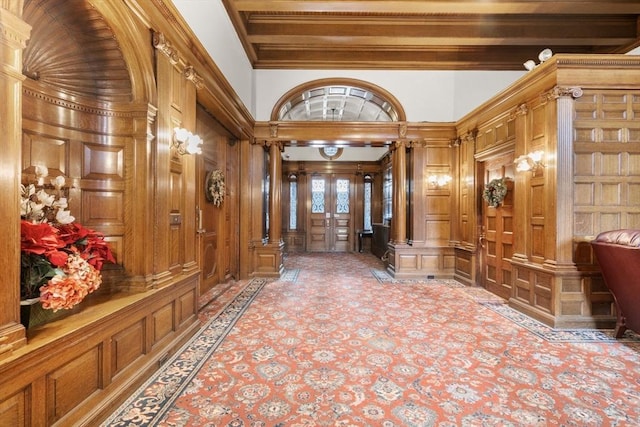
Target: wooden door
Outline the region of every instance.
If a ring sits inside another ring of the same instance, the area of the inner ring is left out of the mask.
[[[513,220],[513,200],[514,178],[513,154],[508,154],[484,163],[484,183],[485,187],[492,179],[504,178],[507,189],[506,195],[502,203],[497,207],[491,207],[483,199],[482,210],[481,254],[482,264],[482,285],[491,292],[506,299],[511,298],[512,288],[512,271],[511,260],[513,252],[514,225]]]
[[[345,252],[353,250],[353,223],[352,218],[355,175],[345,174],[314,174],[310,180],[308,225],[307,250],[313,252],[326,251]]]

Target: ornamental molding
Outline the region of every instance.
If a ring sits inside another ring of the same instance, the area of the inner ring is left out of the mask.
[[[195,70],[193,66],[189,66],[184,69],[184,70],[183,74],[187,80],[191,81],[198,90],[202,89],[204,86],[203,81],[204,83],[204,80]]]
[[[529,108],[527,104],[524,103],[519,105],[511,112],[509,119],[514,119],[518,117],[525,116],[529,113]]]
[[[3,25],[0,28],[0,39],[10,42],[9,44],[13,44],[16,49],[24,49],[30,36],[30,26],[24,21],[14,15],[7,14],[2,12],[0,8],[0,15],[3,21]]]
[[[400,139],[401,138],[406,138],[408,128],[406,123],[400,123],[399,126],[398,131]]]
[[[106,108],[92,107],[76,103],[59,98],[37,91],[32,90],[23,86],[23,95],[40,100],[47,103],[65,108],[90,114],[100,116],[119,118],[138,118],[147,117],[147,111],[129,111],[123,112]]]
[[[180,58],[177,49],[173,47],[166,37],[163,33],[153,32],[153,44],[155,48],[169,58],[169,59],[174,66],[179,62]]]
[[[579,98],[583,95],[583,90],[579,87],[566,87],[556,86],[546,93],[541,95],[543,102],[554,100],[565,97],[569,97],[574,99]]]

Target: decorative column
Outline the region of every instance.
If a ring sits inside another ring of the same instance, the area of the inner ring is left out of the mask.
[[[269,244],[280,244],[282,241],[282,208],[281,199],[282,177],[282,159],[280,154],[282,146],[282,142],[268,142],[270,156],[269,157],[270,162],[269,167],[270,167],[269,210]]]
[[[31,27],[20,18],[23,1],[4,1],[0,10],[0,67],[0,98],[4,100],[0,108],[0,129],[2,152],[0,159],[0,189],[3,201],[0,205],[0,221],[3,225],[3,237],[0,241],[0,269],[3,273],[0,283],[0,353],[0,359],[10,354],[12,350],[26,343],[24,327],[20,323],[19,303],[20,299],[20,193],[21,171],[22,105],[22,82],[25,78],[22,74],[22,53],[30,34]]]
[[[516,260],[523,263],[528,261],[528,257],[527,248],[530,243],[531,235],[530,229],[531,213],[531,205],[530,201],[531,187],[531,172],[516,172],[515,176],[514,189],[513,216],[516,221],[522,220],[522,227],[516,227],[522,235],[513,240],[513,252],[512,259]],[[529,132],[527,128],[527,120],[529,109],[526,104],[520,104],[511,114],[515,122],[515,158],[528,153],[531,149],[528,143],[530,139]]]
[[[406,173],[406,153],[405,149],[406,145],[405,141],[396,141],[394,144],[394,150],[392,154],[393,188],[392,186],[392,208],[393,212],[392,223],[392,242],[396,245],[401,244],[405,244],[407,240],[406,231],[406,188],[407,184]]]
[[[555,148],[556,156],[555,166],[552,170],[556,174],[551,173],[546,176],[545,187],[551,190],[546,192],[548,196],[546,212],[552,212],[556,217],[550,219],[555,226],[556,241],[549,239],[545,248],[545,265],[552,268],[559,269],[566,268],[575,269],[573,258],[573,229],[574,213],[573,204],[574,162],[573,128],[574,106],[574,99],[582,96],[583,92],[580,87],[555,87],[548,95],[548,99],[556,99],[557,131],[557,143]],[[546,150],[553,152],[549,146]],[[555,192],[552,186],[555,181]],[[556,209],[552,209],[555,204]]]

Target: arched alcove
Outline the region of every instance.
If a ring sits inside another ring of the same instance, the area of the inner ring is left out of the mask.
[[[343,78],[331,78],[311,81],[295,87],[282,96],[272,111],[271,120],[284,121],[341,121],[364,122],[393,122],[406,120],[404,109],[394,96],[386,90],[366,81]]]
[[[79,97],[111,102],[130,102],[132,98],[132,86],[128,70],[117,37],[102,16],[88,1],[52,1],[46,2],[26,0],[23,17],[32,27],[32,33],[23,54],[23,74],[28,78],[56,91],[72,97]]]

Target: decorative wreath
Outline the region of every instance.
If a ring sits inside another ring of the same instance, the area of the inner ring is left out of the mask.
[[[507,193],[507,188],[505,178],[497,178],[490,181],[485,188],[483,192],[483,199],[490,205],[488,206],[497,207],[501,204],[505,197]]]
[[[220,207],[223,202],[224,198],[225,190],[225,182],[223,173],[219,170],[212,170],[207,174],[206,179],[206,183],[205,192],[207,201],[213,203],[216,207]]]

